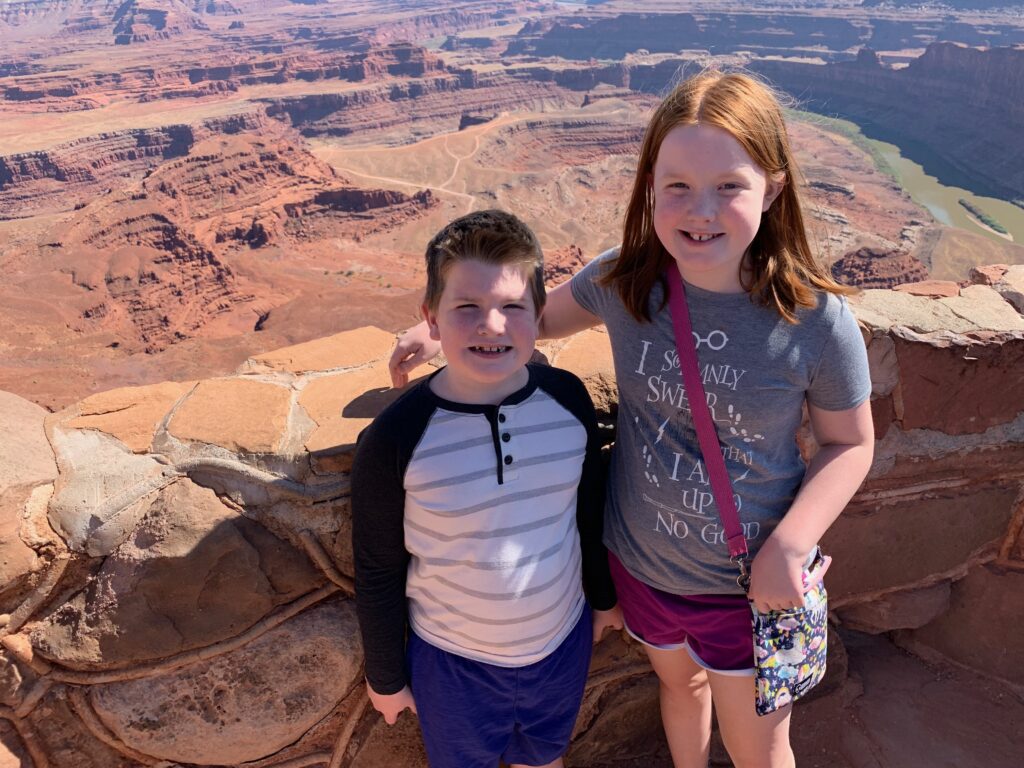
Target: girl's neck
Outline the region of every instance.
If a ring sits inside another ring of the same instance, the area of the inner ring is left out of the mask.
[[[747,293],[740,275],[736,270],[730,268],[721,270],[686,270],[676,262],[676,267],[684,281],[688,284],[706,291],[723,294],[732,294]],[[749,271],[744,260],[743,270],[744,276],[749,277]]]

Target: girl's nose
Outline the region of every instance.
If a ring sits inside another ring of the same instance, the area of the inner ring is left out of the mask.
[[[713,190],[696,194],[692,196],[691,214],[697,218],[712,219],[715,214],[715,198]]]

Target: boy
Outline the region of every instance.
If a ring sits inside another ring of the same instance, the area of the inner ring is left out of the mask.
[[[545,299],[541,248],[532,232],[513,215],[494,210],[475,212],[451,222],[431,240],[426,253],[428,279],[423,311],[432,337],[440,342],[448,365],[392,403],[361,436],[352,472],[352,504],[357,608],[364,647],[369,698],[390,725],[406,707],[418,714],[431,768],[496,768],[500,759],[512,766],[561,766],[583,694],[592,644],[607,627],[622,627],[601,536],[603,497],[596,415],[582,382],[566,371],[530,364]],[[581,588],[580,570],[594,614],[592,623]]]

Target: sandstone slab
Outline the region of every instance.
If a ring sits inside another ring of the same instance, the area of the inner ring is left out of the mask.
[[[982,285],[971,285],[962,289],[959,296],[938,299],[939,302],[970,323],[977,330],[1008,331],[1024,330],[1024,317],[994,288]]]
[[[936,585],[873,597],[870,601],[841,608],[837,612],[845,628],[872,634],[879,634],[898,629],[913,629],[927,624],[947,609],[950,597],[950,584],[946,580]]]
[[[1009,267],[1005,264],[988,265],[972,267],[969,272],[969,277],[972,283],[984,285],[993,285],[997,283],[1006,272]]]
[[[873,397],[880,397],[890,394],[899,381],[899,366],[895,350],[895,344],[890,336],[882,336],[871,339],[867,346],[867,351]]]
[[[29,486],[50,482],[57,476],[57,468],[52,450],[43,429],[43,422],[47,412],[42,408],[29,401],[10,393],[0,391],[0,488],[14,486]]]
[[[35,404],[7,392],[0,392],[0,594],[11,595],[22,587],[25,577],[39,566],[39,561],[35,552],[19,535],[24,507],[36,486],[52,482],[58,475],[54,454],[44,432],[44,419],[47,412]]]
[[[971,322],[957,314],[949,307],[935,300],[889,290],[869,289],[850,299],[850,304],[858,320],[871,328],[886,331],[895,326],[906,327],[920,333],[947,331],[965,333],[976,329]]]
[[[207,380],[200,383],[188,398],[176,411],[168,425],[168,431],[177,439],[213,444],[235,452],[258,454],[275,453],[286,439],[291,401],[291,391],[283,386],[257,381],[237,378]]]
[[[32,632],[32,643],[44,655],[73,667],[107,667],[147,661],[207,646],[245,631],[279,605],[285,604],[320,585],[324,580],[304,554],[226,506],[209,490],[182,479],[162,491],[146,510],[144,517],[120,548],[106,558],[90,585],[43,619]]]
[[[354,446],[359,433],[371,422],[376,415],[401,394],[401,390],[392,390],[386,361],[360,370],[316,378],[309,382],[299,395],[298,403],[317,425],[306,441],[305,448],[315,456]]]
[[[1024,721],[1024,703],[1014,693],[982,676],[944,664],[927,664],[893,645],[882,636],[868,636],[850,633],[845,637],[850,656],[851,674],[860,682],[863,692],[844,707],[830,723],[831,739],[856,768],[937,768],[945,766],[960,768],[1010,768],[1020,764],[1020,723]],[[795,743],[803,726],[798,709],[794,717]],[[808,765],[798,755],[798,766]],[[827,762],[822,768],[833,768]]]
[[[930,623],[920,628],[900,634],[900,641],[913,649],[924,646],[969,667],[1005,680],[1017,686],[1024,686],[1024,669],[1021,664],[1024,653],[1024,632],[1021,618],[1024,614],[1024,571],[991,564],[974,568],[964,578],[953,585],[949,609]]]
[[[95,429],[115,437],[136,453],[144,453],[149,450],[155,431],[172,406],[194,386],[195,382],[164,382],[150,386],[120,388],[88,397],[77,405],[78,415],[64,422],[65,427],[80,429]]]
[[[354,604],[340,596],[320,604],[238,649],[169,674],[93,687],[90,698],[103,722],[124,743],[145,754],[167,760],[200,765],[232,765],[267,757],[299,739],[308,730],[328,714],[360,680],[361,664]]]
[[[1024,411],[1024,335],[982,339],[948,335],[935,338],[924,338],[911,333],[898,332],[894,337],[899,366],[902,401],[901,424],[905,430],[924,428],[941,431],[951,435],[982,432],[992,426],[1012,421]]]
[[[324,338],[288,347],[252,357],[243,366],[243,370],[273,370],[299,374],[316,371],[325,371],[360,366],[388,357],[395,343],[395,335],[371,326],[343,332]]]
[[[69,688],[56,685],[29,714],[27,721],[42,750],[48,757],[53,768],[138,768],[139,763],[122,755],[93,736],[69,702]]]
[[[835,558],[827,582],[830,595],[835,603],[846,597],[901,587],[913,586],[924,579],[956,569],[966,563],[973,552],[1003,539],[1017,493],[1015,488],[981,487],[945,497],[918,499],[910,503],[893,504],[855,513],[844,512],[823,537],[823,548]]]
[[[960,285],[953,281],[931,280],[923,280],[917,282],[901,284],[893,287],[893,290],[917,296],[932,298],[954,297],[960,294]]]
[[[1008,302],[1012,305],[1018,313],[1024,314],[1024,265],[1015,265],[1008,268],[994,286],[995,290]]]
[[[49,508],[49,521],[54,530],[63,537],[69,549],[97,556],[109,553],[120,544],[134,527],[148,505],[151,494],[173,481],[173,474],[149,456],[138,456],[126,451],[120,441],[95,430],[63,430],[56,426],[53,431],[54,442],[58,450],[61,470]]]

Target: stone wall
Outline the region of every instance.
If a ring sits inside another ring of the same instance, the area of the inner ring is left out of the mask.
[[[172,382],[100,393],[53,415],[16,396],[0,393],[0,765],[69,768],[193,765],[378,767],[426,765],[414,721],[408,714],[389,730],[368,705],[362,686],[362,664],[352,599],[348,472],[356,435],[390,399],[386,366],[393,335],[365,328],[251,358],[233,375],[196,382]],[[972,286],[924,283],[898,291],[867,291],[854,301],[871,359],[877,444],[875,463],[863,488],[827,536],[826,548],[837,558],[829,577],[837,626],[890,635],[916,655],[951,662],[1022,691],[1024,587],[1024,267],[980,269]],[[617,634],[599,645],[569,761],[574,766],[652,765],[664,760],[655,682],[639,648]],[[607,336],[593,329],[544,348],[550,361],[582,376],[604,415],[614,412],[615,387]],[[812,765],[852,696],[840,634],[832,634],[829,677],[804,706],[826,716],[794,738],[801,765]]]

